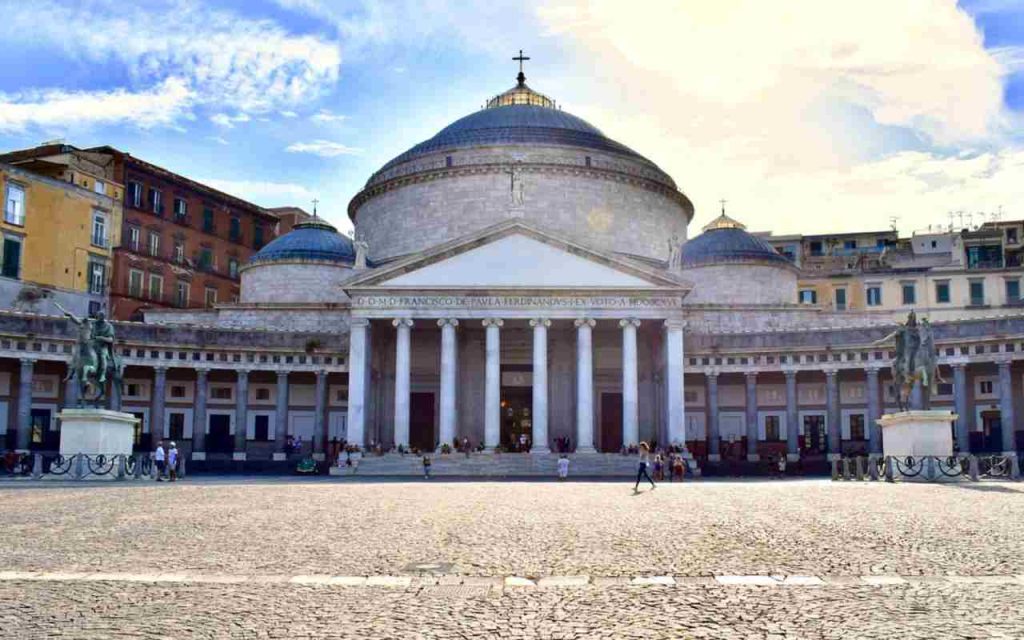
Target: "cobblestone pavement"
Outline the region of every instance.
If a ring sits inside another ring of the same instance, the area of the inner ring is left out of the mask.
[[[988,483],[954,486],[814,481],[706,482],[671,485],[633,495],[629,485],[602,483],[224,483],[133,484],[80,487],[0,484],[0,571],[190,572],[199,575],[412,575],[409,564],[440,563],[442,573],[493,578],[461,586],[437,585],[393,588],[326,586],[250,582],[238,584],[0,581],[0,637],[44,637],[61,631],[67,637],[348,637],[393,638],[528,637],[544,638],[641,637],[959,638],[1024,637],[1024,577],[1015,584],[961,583],[936,580],[937,576],[1024,576],[1024,484]],[[677,586],[631,586],[613,577],[645,575],[701,576],[760,574],[833,576],[826,587],[731,587],[708,580],[681,580]],[[490,588],[504,576],[543,577],[589,575],[594,579],[584,588]],[[927,577],[899,585],[866,586],[856,575],[897,575]]]

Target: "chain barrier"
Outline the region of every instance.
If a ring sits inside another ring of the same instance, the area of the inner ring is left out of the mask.
[[[900,477],[910,479],[921,479],[929,481],[939,481],[945,478],[952,479],[967,479],[977,481],[983,478],[1017,480],[1020,476],[1016,455],[954,455],[952,456],[875,456],[867,458],[868,476],[871,480],[885,480],[891,482]],[[865,460],[864,456],[854,456],[833,460],[833,480],[863,480],[864,476],[861,470]]]

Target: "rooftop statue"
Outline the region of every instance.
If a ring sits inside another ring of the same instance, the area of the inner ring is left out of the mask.
[[[76,317],[58,303],[53,302],[64,315],[79,328],[78,340],[65,382],[77,378],[79,386],[79,407],[87,403],[97,407],[106,397],[107,381],[117,385],[122,384],[123,364],[114,352],[114,327],[105,317],[104,312],[98,312],[92,317]]]
[[[943,381],[938,375],[937,354],[932,327],[927,319],[918,322],[915,312],[911,311],[908,315],[907,321],[887,336],[879,340],[874,344],[883,344],[895,340],[895,356],[890,364],[893,380],[893,389],[899,409],[903,411],[910,409],[926,409],[930,403],[930,393],[934,380]],[[920,398],[915,402],[912,398],[912,390],[920,382]]]

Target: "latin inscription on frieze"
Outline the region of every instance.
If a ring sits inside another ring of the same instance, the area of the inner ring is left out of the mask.
[[[546,296],[356,296],[353,301],[355,307],[386,309],[446,308],[477,309],[527,308],[532,309],[672,309],[681,307],[681,298],[670,297],[597,296],[593,297]]]

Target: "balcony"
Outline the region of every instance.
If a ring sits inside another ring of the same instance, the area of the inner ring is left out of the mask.
[[[186,214],[175,213],[172,218],[172,222],[179,225],[186,226],[191,226],[191,217]]]
[[[91,238],[91,244],[96,247],[106,249],[110,248],[109,243],[109,239],[106,235],[101,235],[93,234]]]

